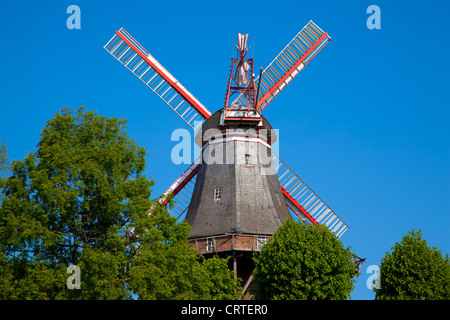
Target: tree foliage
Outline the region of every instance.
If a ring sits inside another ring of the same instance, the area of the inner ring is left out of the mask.
[[[426,241],[422,237],[422,232],[413,230],[407,233],[402,239],[400,243],[396,243],[390,252],[386,252],[385,256],[382,260],[380,269],[381,289],[375,289],[377,300],[436,300],[443,299],[448,300],[450,297],[450,265],[448,253],[443,259],[442,252],[435,247],[428,246]]]
[[[139,232],[136,241],[140,242],[139,250],[131,264],[128,284],[130,289],[142,299],[160,300],[209,299],[234,299],[238,297],[237,292],[239,288],[235,282],[232,271],[228,269],[226,260],[216,257],[206,260],[196,254],[196,250],[188,245],[190,226],[186,221],[176,224],[176,218],[161,213],[150,218],[153,222],[149,223],[155,228],[145,228]]]
[[[254,280],[256,285],[255,299],[296,300],[347,299],[354,287],[355,264],[351,261],[354,255],[344,248],[341,242],[323,225],[316,226],[308,225],[288,219],[272,237],[270,242],[264,245],[259,255],[255,256],[256,271]]]
[[[10,170],[10,164],[8,158],[7,147],[6,142],[3,142],[0,146],[0,204],[2,200],[2,191]]]
[[[96,269],[108,273],[110,264],[117,265],[125,259],[126,252],[119,236],[129,224],[144,214],[150,205],[150,187],[153,182],[141,174],[145,168],[145,150],[127,136],[125,129],[126,121],[102,117],[91,111],[85,113],[82,107],[74,113],[65,107],[60,113],[56,113],[54,118],[48,121],[43,129],[37,151],[26,156],[23,161],[13,161],[11,174],[4,186],[4,198],[0,211],[0,240],[3,267],[10,271],[9,277],[14,284],[9,288],[11,298],[25,299],[102,298],[110,297],[115,299],[124,297],[127,293],[124,289],[112,292],[97,289],[97,280],[82,266],[97,261]],[[66,290],[63,279],[67,279],[66,267],[73,264],[80,266],[83,270],[84,285],[82,290]],[[110,273],[105,278],[117,283],[124,280],[118,273]],[[100,259],[98,255],[107,255],[109,259]]]
[[[91,111],[85,112],[83,107],[74,112],[65,108],[46,123],[36,152],[30,154],[21,161],[13,161],[9,178],[2,179],[2,201],[0,205],[0,299],[128,299],[135,293],[141,298],[158,299],[211,298],[212,294],[230,297],[233,277],[224,271],[217,280],[209,270],[213,262],[203,263],[198,259],[194,249],[187,247],[189,228],[187,222],[179,223],[163,208],[154,205],[155,214],[149,217],[148,212],[152,206],[150,186],[154,183],[144,175],[146,150],[128,137],[126,130],[126,120],[102,117]],[[78,265],[81,271],[81,289],[68,289],[65,282],[69,276],[66,272],[68,265]],[[122,236],[132,225],[136,228],[136,236],[133,241],[139,241],[141,249],[136,252],[127,248],[128,243]],[[219,293],[214,293],[214,284],[223,280],[228,285]],[[2,160],[5,154],[2,150]]]

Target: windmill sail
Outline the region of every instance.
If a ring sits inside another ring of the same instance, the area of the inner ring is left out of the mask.
[[[272,151],[274,162],[279,164],[275,168],[280,182],[281,188],[288,206],[294,214],[306,223],[315,225],[319,224],[323,224],[331,230],[339,239],[348,228],[347,224],[305,183],[292,169],[288,166]]]
[[[262,111],[272,100],[315,56],[331,39],[326,32],[324,32],[311,20],[288,44],[277,56],[261,74],[260,85],[260,98],[258,104]]]
[[[262,111],[273,99],[277,94],[281,92],[284,88],[317,54],[331,39],[328,34],[321,29],[311,20],[288,44],[263,71],[260,78],[259,76],[254,80],[260,83],[260,91],[258,95],[258,108]],[[236,100],[242,103],[245,97],[241,94]]]
[[[189,206],[196,179],[196,175],[198,171],[199,167],[199,159],[198,159],[188,167],[188,168],[167,190],[160,198],[159,201],[164,207],[168,202],[167,198],[171,195],[173,196],[173,207],[169,210],[172,215],[178,218],[184,214],[187,210]],[[149,211],[150,215],[152,210]]]
[[[206,107],[205,107],[147,51],[125,30],[121,28],[104,47],[108,52],[130,71],[159,97],[194,130],[200,126],[204,120],[208,118],[211,114]]]

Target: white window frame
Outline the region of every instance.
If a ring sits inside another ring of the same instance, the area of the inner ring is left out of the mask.
[[[268,237],[257,237],[257,249],[260,250],[261,250],[263,246],[267,243]]]
[[[245,154],[245,165],[247,166],[251,166],[253,165],[252,158],[251,154]]]
[[[216,246],[215,239],[213,238],[207,238],[206,241],[206,250],[209,251],[215,251],[215,244]]]
[[[222,196],[222,189],[220,188],[215,188],[214,193],[214,200],[215,202],[219,202],[221,200]]]

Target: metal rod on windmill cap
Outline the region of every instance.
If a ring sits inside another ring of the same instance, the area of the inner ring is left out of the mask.
[[[261,76],[263,68],[261,66],[260,68],[260,72],[258,80],[258,84],[256,97],[255,108],[255,110],[258,104],[259,91],[260,91]]]

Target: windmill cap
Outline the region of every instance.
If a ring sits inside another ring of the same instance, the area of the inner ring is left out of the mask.
[[[276,136],[274,131],[272,127],[268,121],[265,117],[261,115],[262,128],[257,129],[256,131],[254,127],[249,127],[248,123],[244,122],[240,123],[234,123],[233,126],[224,129],[220,122],[223,109],[219,109],[206,120],[203,124],[200,130],[197,134],[195,138],[195,143],[201,147],[205,142],[210,141],[212,137],[217,136],[222,136],[228,133],[233,133],[240,132],[251,135],[256,133],[259,137],[267,141],[268,144],[273,144],[276,140]]]

